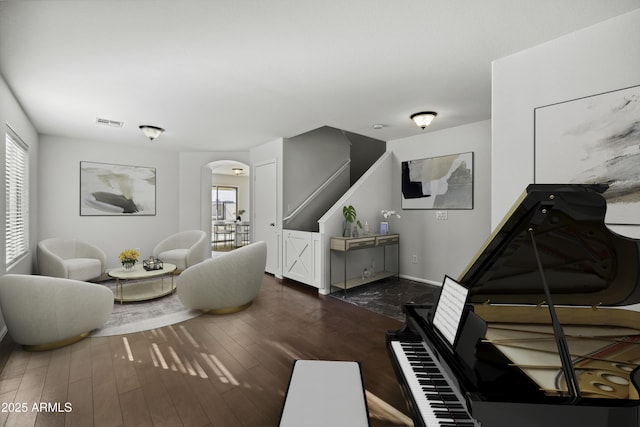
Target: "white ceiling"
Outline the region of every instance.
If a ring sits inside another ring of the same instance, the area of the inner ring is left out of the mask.
[[[426,131],[434,131],[490,118],[491,61],[640,7],[640,0],[265,0],[73,0],[0,1],[0,72],[40,133],[119,143],[149,145],[168,150],[244,151],[278,137],[290,137],[326,125],[383,140],[399,139],[424,132],[410,122],[409,114],[430,109],[440,114]],[[166,132],[151,144],[138,130],[140,123],[166,127]],[[96,125],[96,117],[125,122],[122,128]],[[381,130],[373,130],[372,124],[384,124]]]

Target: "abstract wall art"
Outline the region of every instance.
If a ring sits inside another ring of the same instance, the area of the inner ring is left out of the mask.
[[[156,215],[156,169],[151,167],[133,166],[81,161],[80,166],[80,216],[87,216]]]
[[[536,183],[567,183],[606,184],[610,187],[603,194],[607,202],[607,215],[605,221],[612,224],[640,224],[640,86],[626,88],[536,108],[534,112],[535,128],[535,156],[534,179]]]
[[[473,152],[449,155],[406,161],[402,161],[402,209],[473,209]]]

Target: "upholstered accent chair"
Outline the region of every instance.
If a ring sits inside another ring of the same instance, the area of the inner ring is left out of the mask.
[[[259,241],[220,255],[188,268],[178,277],[177,286],[177,294],[181,302],[188,308],[197,309],[207,312],[221,314],[234,312],[247,308],[258,295],[263,279],[266,265],[267,247],[265,242]]]
[[[181,271],[189,267],[199,263],[210,257],[211,249],[207,243],[206,232],[199,230],[188,230],[173,234],[163,240],[155,246],[152,252],[154,258],[158,258],[164,262],[170,263],[176,265],[177,270]]]
[[[106,271],[107,258],[106,254],[99,248],[91,244],[75,239],[54,237],[40,241],[37,247],[37,261],[40,275],[84,281],[99,278]]]
[[[80,340],[96,329],[103,327],[113,310],[114,298],[113,292],[107,287],[103,285],[68,279],[36,275],[6,274],[0,277],[0,306],[8,331],[14,342],[22,345],[28,350],[45,350],[60,347]]]

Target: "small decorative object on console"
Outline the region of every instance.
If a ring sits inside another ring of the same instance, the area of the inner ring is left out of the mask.
[[[381,213],[385,219],[387,219],[393,216],[397,217],[398,219],[402,217],[393,210],[381,210]]]
[[[394,216],[398,219],[402,217],[393,210],[381,210],[381,213],[385,221],[381,222],[380,225],[380,234],[387,234],[390,232],[389,229],[389,223],[388,219],[389,219]]]
[[[388,222],[384,221],[382,222],[380,222],[380,229],[379,234],[384,235],[388,234]]]
[[[362,228],[362,224],[357,218],[356,209],[351,205],[347,206],[343,206],[343,215],[345,219],[343,227],[343,237],[354,237],[358,235],[357,227]]]
[[[150,257],[143,261],[143,268],[148,271],[155,270],[159,270],[163,269],[163,262],[159,259],[155,258],[151,255]]]

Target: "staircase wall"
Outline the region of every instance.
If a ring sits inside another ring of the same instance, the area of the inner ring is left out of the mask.
[[[386,142],[325,126],[285,140],[283,146],[283,210],[285,218],[300,206],[347,162],[351,162],[349,168],[339,176],[294,217],[284,223],[283,228],[294,230],[318,232],[318,220],[369,168],[385,152]]]

